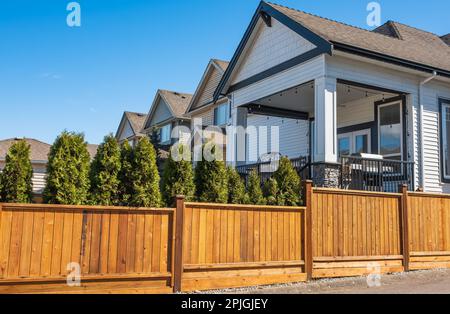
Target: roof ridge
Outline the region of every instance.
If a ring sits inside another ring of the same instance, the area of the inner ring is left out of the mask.
[[[269,4],[279,6],[284,8],[302,13],[325,20],[329,21],[343,25],[360,30],[374,34],[382,36],[393,39],[402,40],[398,38],[397,38],[387,35],[381,33],[373,32],[373,30],[364,29],[364,28],[353,25],[343,22],[332,19],[315,14],[311,13],[301,10],[293,8],[283,5],[270,2],[266,2]],[[385,24],[390,21],[390,20],[385,23],[383,24]]]
[[[437,37],[441,37],[440,36],[434,33],[433,32],[418,28],[418,27],[413,26],[400,22],[392,20],[389,21],[396,24],[399,24],[416,30],[430,34]]]
[[[31,140],[47,145],[51,146],[52,145],[48,143],[37,139],[35,138],[21,137],[23,138],[17,137],[12,137],[14,138],[9,138],[1,140],[0,141],[0,142],[11,141],[27,140]]]
[[[128,113],[142,115],[147,115],[145,113],[130,111],[125,111],[125,113]]]
[[[159,89],[160,92],[168,92],[174,94],[193,95],[190,93],[176,91],[165,89]]]

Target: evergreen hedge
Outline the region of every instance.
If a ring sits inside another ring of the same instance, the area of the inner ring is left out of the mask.
[[[150,141],[146,136],[145,138],[140,139],[134,150],[132,168],[132,174],[131,176],[133,184],[133,192],[130,205],[137,207],[159,207],[162,203],[159,185],[160,178],[156,162],[156,153],[154,148]]]
[[[173,158],[172,153],[165,163],[162,177],[161,186],[162,195],[164,203],[168,206],[174,206],[175,202],[175,195],[184,195],[187,201],[192,201],[195,193],[194,175],[193,171],[192,162],[183,158]],[[178,149],[178,156],[182,156],[185,151],[189,149],[186,145],[180,145],[178,146],[174,146],[173,149]]]
[[[84,140],[84,135],[76,133],[64,131],[56,139],[50,150],[47,167],[47,173],[46,186],[44,190],[44,201],[47,203],[57,204],[78,205],[86,204],[88,199],[89,185],[90,187],[89,176],[90,156],[87,149],[87,144]]]
[[[202,158],[197,164],[195,170],[195,175],[196,197],[199,202],[228,203],[228,193],[227,170],[224,161],[216,160],[209,161]],[[212,154],[214,154],[216,146],[211,149]]]
[[[116,205],[119,203],[119,174],[121,167],[121,154],[119,145],[114,136],[110,134],[104,138],[104,142],[99,145],[96,155],[91,164],[90,178],[91,182],[91,200],[94,204],[107,206]]]
[[[265,205],[266,203],[261,187],[261,180],[256,170],[252,170],[248,176],[247,191],[250,203],[256,205]]]
[[[5,166],[0,176],[0,201],[7,202],[26,203],[30,203],[32,199],[32,179],[33,171],[30,159],[30,147],[25,140],[20,140],[11,145],[5,159]]]
[[[121,166],[120,170],[118,174],[119,184],[119,201],[120,205],[125,206],[130,206],[133,192],[133,180],[132,176],[133,162],[133,150],[128,141],[124,141],[120,147],[120,160]]]
[[[228,192],[229,194],[228,199],[228,203],[233,204],[245,204],[249,203],[248,195],[247,195],[244,182],[235,168],[231,167],[227,167],[228,187]]]
[[[274,172],[273,177],[277,183],[278,191],[276,199],[277,200],[276,205],[283,206],[296,206],[300,205],[301,201],[301,181],[299,176],[296,171],[292,165],[291,161],[286,157],[282,157],[279,162],[278,170]]]

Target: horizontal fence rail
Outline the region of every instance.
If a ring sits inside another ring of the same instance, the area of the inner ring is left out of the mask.
[[[82,206],[0,204],[0,293],[66,292],[75,293],[147,293],[202,290],[305,281],[315,278],[328,278],[450,267],[450,195],[409,192],[405,184],[395,193],[316,188],[307,180],[304,191],[306,207],[293,207],[216,204],[185,202],[182,196],[177,197],[176,208],[164,209]],[[67,266],[73,262],[80,266],[81,286],[68,287],[66,281],[73,268]]]

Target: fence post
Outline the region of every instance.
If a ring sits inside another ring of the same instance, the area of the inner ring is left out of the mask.
[[[305,205],[306,205],[304,233],[305,235],[305,248],[304,250],[305,254],[305,269],[308,281],[312,280],[313,262],[312,224],[312,184],[313,184],[311,180],[307,180],[305,183]]]
[[[409,270],[410,250],[409,237],[408,213],[408,185],[404,184],[400,186],[400,192],[402,195],[401,199],[402,231],[402,239],[403,257],[404,269],[407,273]]]
[[[181,288],[183,269],[183,255],[182,257],[183,249],[182,247],[183,243],[183,219],[184,211],[185,203],[184,205],[185,197],[177,194],[176,199],[175,222],[175,237],[174,258],[173,281],[173,292],[180,292]]]

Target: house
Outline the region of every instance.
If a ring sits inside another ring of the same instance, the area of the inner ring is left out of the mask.
[[[230,104],[227,97],[220,96],[217,100],[214,100],[214,93],[224,73],[228,66],[229,62],[216,59],[211,59],[208,64],[201,79],[189,105],[185,115],[191,119],[191,130],[193,134],[194,142],[200,144],[200,139],[203,143],[207,139],[212,140],[214,137],[215,143],[223,146],[225,151],[223,156],[226,156],[226,137],[221,133],[212,131],[204,130],[212,125],[223,129],[230,123]],[[200,127],[204,132],[204,136],[196,136],[195,130]]]
[[[190,119],[184,115],[192,98],[191,94],[177,92],[165,90],[158,90],[148,114],[146,118],[141,132],[149,136],[156,129],[160,146],[167,147],[173,144],[179,140],[188,140],[190,133]],[[179,133],[174,134],[173,130],[177,128]]]
[[[30,158],[33,170],[32,182],[33,202],[42,202],[42,194],[45,187],[45,183],[46,171],[48,159],[48,155],[50,151],[51,145],[35,139],[25,138],[24,139],[30,147]],[[17,141],[23,139],[15,138],[0,140],[0,172],[5,166],[5,162],[6,156],[11,146]],[[95,156],[97,151],[98,145],[88,144],[87,148],[92,160]]]
[[[449,35],[440,36],[401,23],[390,21],[372,31],[359,28],[279,5],[261,2],[257,9],[214,94],[214,102],[226,97],[230,100],[232,125],[247,127],[247,136],[228,137],[227,157],[243,174],[269,152],[287,156],[297,162],[297,168],[304,178],[310,177],[319,186],[396,192],[399,184],[407,184],[411,191],[423,186],[425,191],[450,193],[450,58]],[[249,126],[264,132],[248,132]]]
[[[141,138],[146,135],[143,133],[141,133],[147,115],[142,113],[131,112],[125,111],[123,115],[115,136],[119,143],[121,144],[125,141],[128,141],[133,148],[139,140]]]

